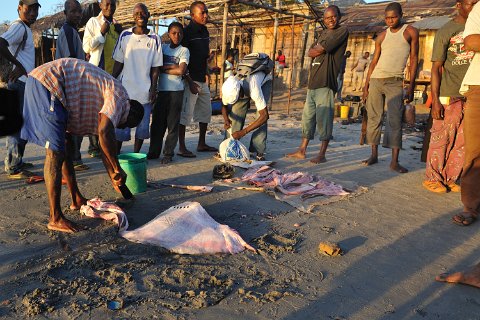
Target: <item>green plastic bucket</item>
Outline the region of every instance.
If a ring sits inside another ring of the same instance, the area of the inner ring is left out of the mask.
[[[125,172],[127,176],[126,184],[130,191],[134,194],[145,192],[147,188],[147,177],[146,179],[147,163],[146,154],[140,153],[126,153],[118,155],[118,159],[121,167]]]

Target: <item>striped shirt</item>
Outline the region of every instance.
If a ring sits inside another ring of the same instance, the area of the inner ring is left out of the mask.
[[[79,135],[96,134],[98,131],[98,125],[99,113],[106,115],[111,121],[115,127],[126,121],[130,107],[128,94],[119,81],[101,69],[85,61],[69,58],[63,58],[42,65],[33,70],[29,75],[39,81],[51,94],[57,98],[68,111],[68,116],[67,131],[74,134]]]

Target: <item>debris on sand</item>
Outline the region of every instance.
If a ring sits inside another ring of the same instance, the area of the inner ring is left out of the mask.
[[[340,248],[338,244],[329,242],[321,242],[319,245],[319,252],[325,255],[332,256],[338,256],[343,254],[343,250]]]

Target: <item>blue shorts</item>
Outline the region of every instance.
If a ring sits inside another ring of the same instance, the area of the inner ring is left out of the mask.
[[[66,127],[67,129],[68,112],[63,106],[59,100],[50,94],[50,93],[39,81],[32,77],[28,77],[26,81],[23,110],[24,124],[21,131],[21,138],[28,141],[54,151],[59,152],[65,151]]]
[[[142,120],[136,128],[135,134],[135,138],[144,140],[150,138],[150,131],[149,133],[150,125],[150,117],[152,109],[152,105],[148,103],[143,105],[144,109],[144,115]],[[131,128],[127,128],[123,129],[115,129],[116,140],[122,142],[131,140]]]

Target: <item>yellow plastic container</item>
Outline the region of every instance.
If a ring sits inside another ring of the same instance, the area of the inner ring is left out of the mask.
[[[340,108],[340,118],[344,119],[348,119],[349,118],[350,106],[348,106],[342,105]]]

